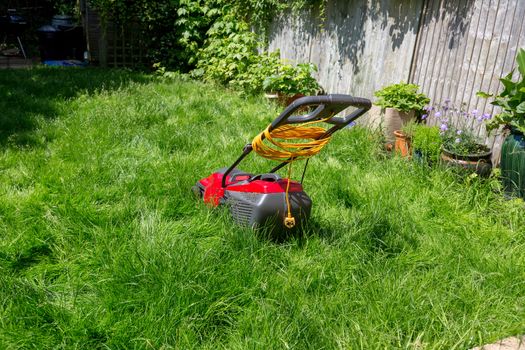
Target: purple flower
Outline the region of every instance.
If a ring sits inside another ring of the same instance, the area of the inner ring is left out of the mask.
[[[421,117],[422,120],[424,120],[429,116],[427,114],[423,114]]]
[[[476,118],[477,121],[480,122],[484,119],[483,116],[484,115],[478,115]]]
[[[442,113],[441,115],[441,112],[436,112],[435,115],[435,117],[439,117],[437,118],[441,117]]]
[[[487,120],[492,118],[492,115],[488,113],[484,113],[486,114],[483,114],[483,119]]]
[[[443,131],[447,131],[448,129],[448,125],[444,123],[442,125],[441,123],[440,130]]]
[[[461,135],[462,134],[462,130],[457,130],[456,133],[457,135]]]
[[[455,143],[460,143],[461,141],[461,139],[460,138],[456,138],[455,141]]]
[[[478,115],[479,111],[476,109],[474,110],[472,110],[471,114],[474,116]]]

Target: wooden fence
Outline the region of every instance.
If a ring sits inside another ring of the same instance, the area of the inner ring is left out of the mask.
[[[410,76],[410,80],[417,84],[437,103],[450,99],[452,105],[459,106],[464,103],[468,111],[476,109],[481,113],[486,112],[492,114],[498,112],[486,99],[475,96],[477,91],[497,92],[501,89],[499,78],[514,69],[517,50],[525,45],[525,0],[486,0],[482,1],[466,0],[455,2],[440,0],[427,0],[425,4],[422,17],[422,26],[418,38]],[[471,126],[480,136],[485,138],[487,144],[493,148],[497,157],[503,136],[497,133],[488,137],[483,126],[473,122]],[[429,120],[429,124],[438,124],[439,120]]]
[[[514,66],[517,49],[525,45],[525,0],[486,0],[482,1],[464,0],[452,3],[441,0],[427,0],[425,4],[422,19],[423,23],[416,45],[410,80],[421,86],[424,91],[436,101],[441,101],[447,98],[451,99],[453,104],[459,105],[464,101],[470,109],[492,112],[492,107],[486,100],[476,96],[476,91],[497,91],[500,85],[498,79],[512,70]]]
[[[478,98],[475,93],[480,90],[496,92],[500,89],[499,78],[514,68],[517,50],[525,45],[525,0],[355,0],[330,0],[327,4],[325,22],[320,24],[317,13],[307,13],[297,18],[285,16],[276,20],[271,29],[269,50],[280,49],[282,57],[295,61],[311,61],[319,66],[318,79],[327,91],[333,93],[346,93],[372,98],[373,92],[383,86],[401,81],[409,81],[420,85],[423,92],[429,96],[434,104],[450,99],[452,105],[460,106],[463,101],[467,110],[495,112],[485,99]],[[501,138],[487,137],[486,142],[497,149]],[[485,137],[483,128],[476,127],[481,136]],[[432,125],[437,120],[429,120]]]
[[[317,64],[319,68],[318,80],[327,92],[351,93],[358,96],[371,96],[375,90],[386,84],[408,79],[412,56],[416,42],[419,23],[418,13],[422,11],[422,0],[384,0],[380,1],[352,0],[332,0],[327,2],[326,19],[322,24],[315,9],[300,16],[284,16],[273,23],[270,33],[269,50],[279,49],[282,57],[294,61],[308,61]]]

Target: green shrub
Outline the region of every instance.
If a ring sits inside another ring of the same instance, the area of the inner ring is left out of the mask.
[[[418,93],[419,86],[414,84],[402,83],[387,86],[375,92],[374,95],[379,98],[375,103],[383,108],[394,108],[404,112],[408,112],[412,110],[419,111],[423,109],[425,105],[429,103],[430,99],[422,93]]]
[[[257,55],[245,71],[240,73],[232,80],[228,83],[231,87],[237,90],[242,91],[247,94],[253,94],[263,92],[263,83],[266,78],[274,74],[278,71],[281,64],[280,55],[279,51],[274,51],[274,52]]]
[[[424,159],[430,162],[437,162],[441,151],[442,141],[439,128],[434,126],[435,127],[430,127],[423,125],[419,124],[413,129],[412,138],[412,147],[415,152],[419,151]]]
[[[80,17],[80,13],[79,7],[76,0],[55,0],[53,3],[53,8],[55,12],[55,13],[63,15],[70,15],[74,17],[78,20]]]
[[[195,77],[201,78],[206,81],[211,81],[226,85],[240,75],[246,73],[250,66],[254,64],[257,60],[257,41],[256,34],[250,31],[249,25],[243,21],[235,19],[233,14],[228,14],[216,21],[207,33],[208,37],[205,42],[205,46],[198,53],[197,69],[191,74]]]
[[[276,73],[266,77],[263,83],[263,88],[265,91],[280,92],[287,95],[293,95],[297,94],[312,95],[318,93],[321,89],[321,87],[312,75],[312,73],[317,71],[317,67],[311,63],[302,63],[295,66],[288,64],[280,65]]]
[[[208,37],[203,48],[199,52],[198,57],[197,68],[192,72],[192,76],[206,81],[218,83],[250,95],[264,91],[276,91],[289,95],[300,93],[307,95],[316,93],[320,90],[320,86],[311,74],[317,70],[316,66],[310,63],[300,63],[295,66],[281,63],[279,51],[259,54],[257,50],[258,41],[256,34],[251,31],[249,26],[246,22],[233,20],[234,14],[228,14],[214,24],[208,32]]]
[[[169,1],[163,0],[129,2],[124,0],[92,0],[91,4],[99,10],[103,18],[122,25],[137,25],[145,42],[149,60],[158,71],[162,67],[162,75],[173,70],[184,72],[191,72],[191,77],[206,81],[218,83],[249,94],[259,93],[263,91],[263,84],[270,75],[274,80],[272,84],[281,86],[281,92],[288,94],[302,93],[311,95],[321,89],[311,74],[317,69],[313,64],[283,65],[280,60],[278,52],[258,54],[262,38],[255,31],[266,33],[266,27],[278,12],[289,9],[296,11],[318,3],[318,0],[299,0],[288,2],[277,0],[173,0]]]

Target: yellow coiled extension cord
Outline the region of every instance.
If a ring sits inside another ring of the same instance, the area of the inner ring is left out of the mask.
[[[318,126],[311,126],[326,121],[333,116],[321,120],[309,122],[298,125],[286,124],[270,131],[270,126],[254,138],[252,142],[253,151],[265,158],[288,163],[288,180],[285,194],[287,209],[287,216],[284,220],[284,223],[287,228],[293,228],[295,225],[295,219],[291,214],[291,208],[289,200],[289,188],[293,161],[309,158],[319,153],[322,149],[330,140],[331,136],[323,137],[328,129]],[[299,140],[302,142],[285,142],[291,140]],[[265,144],[264,140],[268,141]],[[273,147],[267,144],[273,145]]]

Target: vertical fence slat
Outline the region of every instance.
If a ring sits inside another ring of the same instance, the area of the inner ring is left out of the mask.
[[[434,0],[434,1],[429,19],[430,22],[425,26],[423,26],[427,28],[429,37],[427,49],[421,59],[425,64],[425,68],[422,74],[422,81],[421,88],[428,96],[428,91],[431,89],[433,76],[432,72],[434,68],[435,63],[435,59],[437,48],[437,43],[439,39],[440,27],[438,26],[438,22],[441,15],[441,4],[442,0]],[[435,121],[429,120],[430,125],[435,125]]]

